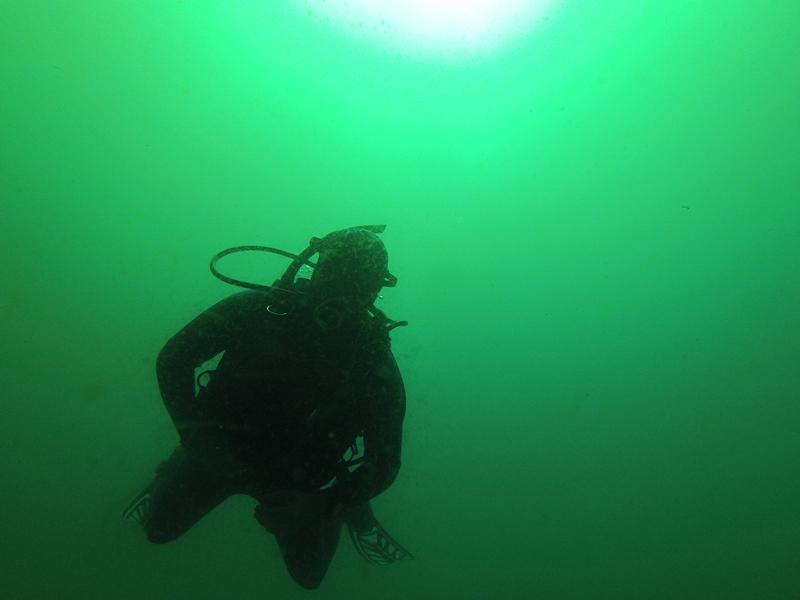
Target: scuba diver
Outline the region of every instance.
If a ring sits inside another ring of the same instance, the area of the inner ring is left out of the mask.
[[[157,468],[154,480],[128,507],[123,515],[140,523],[153,544],[175,540],[227,497],[243,492],[258,501],[254,518],[275,537],[290,575],[302,588],[318,588],[334,555],[343,523],[360,555],[373,564],[389,564],[412,556],[378,524],[368,501],[391,486],[400,468],[402,427],[406,401],[402,378],[390,347],[390,330],[408,323],[391,320],[373,305],[382,288],[398,282],[388,271],[388,253],[378,235],[386,226],[362,226],[337,231],[312,241],[299,255],[266,246],[241,246],[222,251],[211,260],[211,273],[224,281],[246,288],[204,311],[167,342],[157,357],[157,377],[163,401],[181,439],[172,456]],[[236,280],[220,273],[215,264],[226,255],[246,251],[267,251],[293,259],[283,276],[270,286]],[[309,278],[299,277],[302,267],[313,269]],[[211,359],[218,360],[215,368],[202,370]]]

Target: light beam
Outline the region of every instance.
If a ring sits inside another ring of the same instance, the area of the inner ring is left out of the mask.
[[[346,28],[359,36],[366,36],[395,49],[439,55],[454,55],[482,53],[494,50],[513,37],[533,27],[557,1],[555,0],[295,0],[320,17]]]

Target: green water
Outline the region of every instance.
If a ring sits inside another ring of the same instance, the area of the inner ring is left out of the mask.
[[[346,34],[279,1],[7,1],[0,9],[0,296],[4,324],[0,338],[1,405],[0,594],[7,599],[307,598],[287,576],[274,541],[251,519],[252,500],[234,497],[173,545],[151,546],[119,513],[177,441],[155,386],[154,359],[163,342],[195,314],[234,290],[209,276],[206,261],[222,247],[264,243],[299,251],[311,236],[354,224],[385,223],[392,270],[401,280],[379,306],[412,326],[394,332],[394,348],[409,391],[402,470],[394,486],[374,502],[386,527],[414,552],[416,560],[387,568],[370,567],[344,540],[317,597],[403,599],[800,599],[800,484],[800,202],[800,4],[794,0],[679,2],[564,1],[542,28],[479,60],[441,62],[413,57]],[[286,264],[268,256],[262,263],[230,265],[270,282]]]

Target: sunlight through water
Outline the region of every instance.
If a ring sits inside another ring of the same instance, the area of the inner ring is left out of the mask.
[[[358,36],[368,38],[395,50],[434,57],[459,57],[493,52],[513,38],[529,32],[544,19],[556,3],[556,0],[296,0],[297,4],[313,14]]]

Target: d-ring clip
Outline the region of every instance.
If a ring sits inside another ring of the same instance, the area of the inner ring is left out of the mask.
[[[278,316],[284,316],[288,315],[288,311],[286,312],[278,312],[274,310],[272,310],[272,304],[268,305],[267,304],[266,310],[271,314]]]

